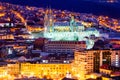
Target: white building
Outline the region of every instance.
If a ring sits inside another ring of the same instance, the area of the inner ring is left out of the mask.
[[[120,50],[115,50],[117,51],[113,51],[111,55],[111,65],[116,67],[120,67]]]
[[[70,21],[58,22],[56,21],[55,23],[53,15],[51,9],[50,11],[46,11],[45,17],[44,20],[44,26],[45,28],[44,33],[44,37],[47,38],[51,39],[51,41],[86,41],[87,49],[91,49],[92,48],[94,44],[94,40],[88,39],[86,39],[87,36],[88,38],[92,35],[95,35],[95,37],[99,37],[100,36],[99,31],[98,31],[94,28],[89,28],[85,29],[85,27],[79,22],[75,21],[74,16],[71,16],[71,20]]]

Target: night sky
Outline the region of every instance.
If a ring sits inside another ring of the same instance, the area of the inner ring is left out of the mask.
[[[52,8],[64,10],[68,10],[82,13],[91,13],[97,15],[102,15],[109,16],[115,18],[120,18],[120,4],[119,0],[118,1],[118,3],[105,3],[94,0],[0,0],[2,2],[7,2],[15,4],[24,5],[33,6],[47,8],[47,6],[51,6]]]

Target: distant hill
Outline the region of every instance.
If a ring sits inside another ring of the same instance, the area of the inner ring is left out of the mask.
[[[120,2],[116,3],[99,3],[97,0],[97,2],[94,0],[0,0],[2,2],[7,2],[15,4],[24,5],[34,6],[38,7],[42,7],[46,8],[47,6],[51,6],[53,8],[57,9],[68,10],[77,12],[86,13],[91,13],[97,15],[104,15],[109,16],[113,18],[120,18]]]

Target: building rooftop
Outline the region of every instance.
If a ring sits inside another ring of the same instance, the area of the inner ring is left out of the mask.
[[[100,69],[103,69],[115,71],[120,71],[120,67],[110,66],[112,65],[110,65],[105,64],[101,66]]]
[[[114,71],[116,72],[112,72],[111,75],[112,76],[120,76],[120,71]]]

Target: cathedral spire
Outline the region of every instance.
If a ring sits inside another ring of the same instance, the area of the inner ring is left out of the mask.
[[[49,13],[50,15],[54,15],[53,14],[51,7],[50,6]]]
[[[54,20],[53,13],[51,8],[50,8],[46,10],[44,18],[44,26],[45,30],[43,31],[47,32],[51,32],[55,30],[53,28]]]
[[[70,15],[71,19],[70,23],[71,31],[74,32],[72,31],[77,31],[76,20],[75,22],[74,14],[72,14]]]
[[[49,10],[49,28],[50,26],[49,30],[50,32],[54,31],[53,27],[54,21],[53,12],[51,8]]]
[[[70,16],[71,17],[70,24],[71,32],[73,32],[74,21],[74,17],[72,13]]]
[[[43,31],[47,32],[48,26],[49,25],[48,20],[49,20],[48,15],[48,8],[45,13],[44,20],[44,28],[45,30]]]

